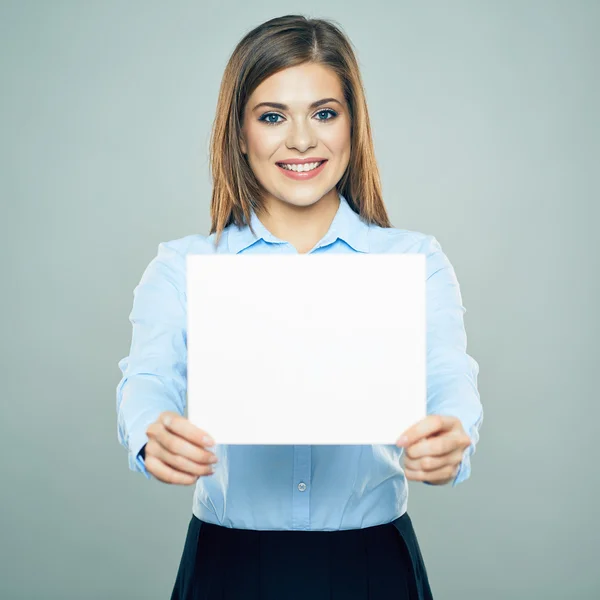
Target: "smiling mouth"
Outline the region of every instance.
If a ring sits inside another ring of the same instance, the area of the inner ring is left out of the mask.
[[[323,164],[326,160],[312,163],[298,164],[280,163],[276,163],[279,167],[285,170],[290,171],[297,173],[301,173],[313,171]]]

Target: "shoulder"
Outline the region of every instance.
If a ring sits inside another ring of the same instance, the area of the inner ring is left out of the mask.
[[[434,275],[443,271],[447,274],[449,271],[451,277],[455,277],[453,266],[438,240],[434,235],[418,231],[394,228],[383,228],[371,225],[370,230],[369,247],[371,253],[417,253],[424,254],[426,258],[426,277],[428,281]]]
[[[170,240],[160,242],[158,246],[157,256],[169,261],[175,262],[179,260],[184,260],[188,254],[212,254],[218,252],[218,247],[215,247],[214,240],[214,235],[207,236],[200,234],[191,234],[186,236]]]
[[[414,230],[394,228],[385,228],[374,225],[369,225],[369,248],[371,253],[419,253],[430,254],[441,249],[439,242],[433,235]]]
[[[227,228],[222,235],[218,245],[215,245],[215,235],[190,234],[179,238],[163,241],[159,243],[155,259],[170,266],[175,269],[185,268],[187,254],[214,254],[226,251],[227,245]]]
[[[214,242],[214,235],[208,236],[200,234],[192,234],[178,238],[160,242],[154,256],[146,268],[142,276],[142,283],[150,283],[167,282],[181,291],[185,289],[186,269],[186,258],[188,254],[211,254],[219,251]]]

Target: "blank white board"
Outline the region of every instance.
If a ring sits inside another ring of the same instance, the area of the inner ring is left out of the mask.
[[[218,255],[187,255],[187,281],[188,419],[211,435],[218,444],[394,444],[404,430],[426,416],[426,337],[425,254],[284,254]]]

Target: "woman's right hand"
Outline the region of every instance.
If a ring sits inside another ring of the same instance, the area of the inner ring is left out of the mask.
[[[194,484],[199,477],[214,474],[211,465],[218,461],[216,455],[205,447],[214,445],[214,441],[206,442],[203,438],[209,434],[194,425],[187,419],[175,412],[165,411],[159,415],[158,419],[147,428],[146,433],[149,439],[145,447],[145,456],[144,461],[147,471],[159,480],[169,484],[188,485]]]

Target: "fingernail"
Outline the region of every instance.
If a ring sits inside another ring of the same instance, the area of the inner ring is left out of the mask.
[[[405,444],[408,440],[409,439],[405,436],[402,436],[398,439],[397,444],[397,445],[401,446]]]
[[[168,415],[166,415],[163,419],[163,424],[168,427],[171,423],[171,417]]]
[[[213,439],[209,436],[204,436],[203,438],[203,442],[206,446],[211,447],[215,445],[215,443]]]

